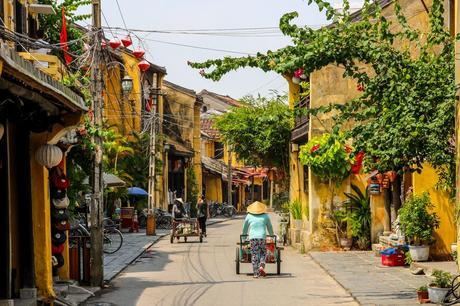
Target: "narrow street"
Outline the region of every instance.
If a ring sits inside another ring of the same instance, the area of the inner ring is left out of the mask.
[[[102,291],[100,296],[89,301],[87,305],[95,305],[101,303],[108,303],[112,305],[234,305],[352,305],[357,305],[351,296],[314,262],[308,256],[300,255],[288,247],[283,254],[282,275],[271,274],[265,279],[253,279],[250,274],[250,264],[243,265],[242,274],[236,276],[234,259],[237,238],[242,226],[242,219],[239,218],[212,225],[209,229],[208,238],[201,244],[195,241],[170,244],[168,236],[161,240],[116,278],[112,282],[113,287]],[[271,273],[275,272],[275,267],[268,265],[267,271]]]

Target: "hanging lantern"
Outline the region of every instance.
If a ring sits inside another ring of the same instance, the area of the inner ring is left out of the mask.
[[[1,140],[4,134],[4,128],[3,124],[0,123],[0,140]]]
[[[292,82],[295,84],[300,84],[300,80],[301,82],[300,78],[294,76],[292,79]]]
[[[101,44],[101,48],[104,49],[107,47],[107,42],[104,40],[102,40]]]
[[[138,59],[142,58],[144,56],[145,52],[144,50],[143,50],[139,47],[138,47],[133,51],[133,55]]]
[[[122,43],[124,47],[128,47],[132,45],[132,41],[130,36],[129,35],[121,39],[121,43]]]
[[[63,154],[62,150],[58,147],[54,145],[45,144],[38,148],[36,152],[35,153],[35,158],[38,163],[43,166],[50,168],[54,167],[60,164],[60,163],[63,158]]]
[[[142,61],[138,63],[138,65],[139,69],[143,72],[147,71],[150,67],[150,63],[148,61],[144,60],[142,60]]]
[[[111,39],[109,42],[109,46],[110,44],[111,48],[116,49],[119,47],[120,47],[121,43],[120,40],[116,39]]]

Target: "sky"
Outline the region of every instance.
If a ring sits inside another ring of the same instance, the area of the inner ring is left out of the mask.
[[[279,30],[273,29],[262,35],[258,31],[257,35],[251,34],[250,37],[213,35],[200,35],[160,33],[134,33],[142,39],[141,45],[147,50],[146,56],[148,60],[167,69],[167,80],[198,92],[203,89],[238,98],[248,94],[268,95],[272,89],[282,93],[287,91],[287,83],[281,76],[274,73],[265,73],[261,70],[248,68],[229,73],[218,82],[205,79],[199,75],[199,71],[188,67],[187,61],[198,62],[226,56],[241,56],[277,49],[290,44],[290,40],[282,35]],[[300,15],[294,22],[300,25],[309,25],[317,27],[326,23],[324,14],[320,13],[315,3],[309,6],[305,0],[168,0],[118,0],[126,25],[130,29],[165,30],[181,30],[277,27],[281,16],[287,12],[298,11]],[[125,28],[116,0],[102,0],[103,20],[103,24],[108,26]],[[225,51],[213,51],[168,44],[164,42],[239,52],[244,54],[235,54]],[[120,38],[125,36],[126,31],[106,32],[109,37],[112,33]],[[84,7],[81,12],[90,13],[91,7]],[[134,38],[134,48],[139,45],[138,39]]]

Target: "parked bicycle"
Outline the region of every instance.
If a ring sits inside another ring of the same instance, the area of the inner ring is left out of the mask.
[[[107,254],[113,254],[119,250],[122,246],[123,242],[123,234],[119,230],[117,225],[112,220],[108,218],[103,218],[103,252]],[[90,228],[88,227],[84,217],[79,212],[77,215],[76,223],[71,227],[69,235],[70,239],[74,238],[83,237],[91,238]]]
[[[166,211],[159,209],[156,208],[154,211],[155,216],[156,228],[161,229],[171,229],[172,223],[172,215]],[[138,215],[138,220],[140,229],[141,228],[146,228],[147,222],[147,217],[148,211],[147,209],[143,209]]]
[[[232,205],[228,205],[228,204],[224,202],[225,203],[220,204],[216,202],[211,202],[210,207],[209,205],[210,212],[210,216],[213,218],[217,216],[224,216],[229,218],[233,217],[236,213],[236,209]]]

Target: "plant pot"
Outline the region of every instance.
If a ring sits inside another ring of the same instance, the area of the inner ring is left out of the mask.
[[[452,243],[451,246],[451,253],[453,253],[457,251],[457,243]]]
[[[416,293],[417,292],[418,301],[421,302],[429,299],[429,296],[428,291],[418,291],[417,289]]]
[[[351,239],[353,238],[340,238],[340,247],[348,249],[350,249],[352,245],[353,240]]]
[[[413,261],[427,261],[429,257],[429,246],[425,246],[423,245],[421,246],[409,246],[409,250],[411,257]]]
[[[299,219],[301,220],[294,220],[295,228],[297,230],[301,230],[302,228],[303,220]]]
[[[432,287],[428,287],[428,294],[429,298],[432,303],[441,304],[443,300],[450,288],[442,288]]]

